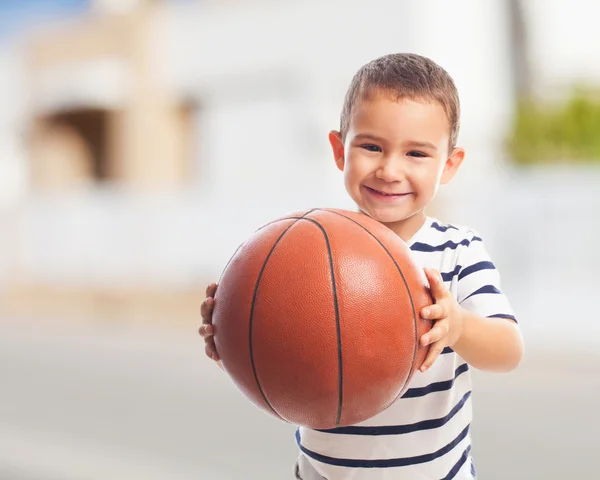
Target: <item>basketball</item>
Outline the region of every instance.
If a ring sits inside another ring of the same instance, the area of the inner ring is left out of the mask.
[[[425,359],[428,348],[420,345],[419,338],[431,328],[431,322],[421,319],[419,312],[432,301],[424,271],[412,261],[410,248],[390,229],[364,214],[334,209],[314,209],[280,218],[261,227],[236,251],[223,271],[215,297],[213,319],[215,344],[224,368],[240,391],[260,409],[287,422],[316,429],[325,429],[356,424],[384,410],[405,392],[410,379]]]

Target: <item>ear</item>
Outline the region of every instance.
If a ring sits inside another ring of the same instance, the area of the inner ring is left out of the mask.
[[[329,141],[331,145],[334,158],[337,167],[340,171],[344,171],[345,161],[345,157],[344,146],[342,138],[341,133],[337,131],[331,131],[329,134]]]
[[[440,180],[440,184],[447,184],[454,177],[462,163],[464,159],[465,153],[464,148],[454,148],[451,154],[446,161],[444,167]]]

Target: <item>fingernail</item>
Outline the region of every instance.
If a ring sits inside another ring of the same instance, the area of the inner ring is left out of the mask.
[[[428,369],[427,368],[426,366],[422,366],[420,370],[422,371],[420,372],[424,372]]]
[[[430,314],[430,309],[424,309],[422,312],[422,314],[426,317],[428,317]]]

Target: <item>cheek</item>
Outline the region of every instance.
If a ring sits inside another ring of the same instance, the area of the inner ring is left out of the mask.
[[[357,188],[359,183],[362,181],[365,175],[365,170],[363,162],[357,161],[358,159],[354,157],[348,158],[345,166],[344,175],[347,186],[353,186]]]
[[[412,177],[416,183],[423,192],[435,192],[440,181],[443,169],[436,166],[425,166],[421,169],[416,169],[413,173]]]
[[[344,173],[344,181],[347,191],[353,191],[359,188],[360,179],[355,170],[351,166],[347,164]]]
[[[438,184],[441,180],[442,176],[444,172],[445,162],[441,161],[440,162],[436,171],[436,178]]]

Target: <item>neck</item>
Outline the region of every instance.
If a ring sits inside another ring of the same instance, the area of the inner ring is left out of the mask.
[[[390,223],[385,223],[385,225],[397,234],[400,238],[406,242],[410,241],[417,232],[424,224],[426,220],[426,214],[422,211],[419,212],[409,217],[399,221]]]

